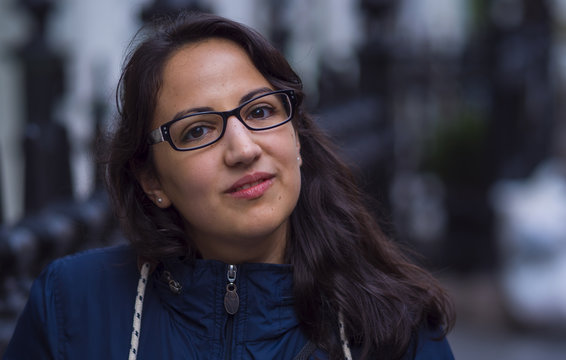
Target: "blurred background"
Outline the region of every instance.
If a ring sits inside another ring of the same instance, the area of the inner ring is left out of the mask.
[[[320,125],[329,132],[355,170],[383,227],[397,240],[417,249],[421,263],[437,275],[455,299],[458,315],[457,325],[449,337],[457,359],[563,359],[566,351],[566,125],[566,0],[158,0],[0,0],[0,293],[0,357],[9,339],[34,277],[54,258],[85,249],[123,242],[95,166],[93,151],[98,133],[111,127],[115,113],[114,91],[129,42],[141,24],[157,15],[183,8],[203,10],[226,16],[257,28],[282,50],[305,83],[308,105]]]

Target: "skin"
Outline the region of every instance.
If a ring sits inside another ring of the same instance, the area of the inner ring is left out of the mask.
[[[173,205],[185,219],[187,236],[198,248],[203,258],[218,260],[233,264],[248,262],[282,263],[289,230],[289,217],[297,202],[300,190],[300,146],[297,134],[291,122],[270,130],[255,132],[248,130],[235,116],[228,119],[226,132],[220,141],[205,148],[187,152],[175,151],[166,141],[152,146],[156,172],[141,175],[140,183],[148,196],[158,207],[165,208]],[[175,52],[165,64],[162,86],[159,93],[152,129],[172,119],[180,112],[188,109],[205,107],[219,111],[231,110],[241,103],[243,97],[252,91],[264,88],[274,89],[255,67],[243,49],[229,40],[213,38],[187,45]],[[258,197],[238,197],[226,191],[245,176],[259,172],[270,174],[274,177],[263,185]]]

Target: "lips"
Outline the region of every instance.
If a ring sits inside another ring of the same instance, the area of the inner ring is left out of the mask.
[[[259,180],[252,183],[249,183],[239,187],[235,188],[232,192],[237,192],[243,190],[259,185],[263,180]]]
[[[231,195],[238,198],[245,198],[250,199],[259,197],[270,187],[273,182],[274,175],[269,173],[261,172],[257,172],[252,174],[244,176],[233,184],[226,192]]]

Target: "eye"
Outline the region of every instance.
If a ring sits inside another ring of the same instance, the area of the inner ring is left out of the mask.
[[[266,104],[264,105],[259,105],[255,106],[250,110],[248,115],[247,118],[256,120],[268,118],[274,115],[275,109],[271,106]]]
[[[180,119],[180,120],[174,123],[170,129],[171,137],[178,147],[191,146],[198,146],[209,141],[212,141],[220,135],[223,125],[222,126],[223,121],[222,117],[216,114],[204,114],[200,115],[195,115]]]
[[[202,137],[206,135],[211,129],[207,127],[203,126],[195,126],[186,130],[181,138],[182,142],[189,142],[197,140]]]

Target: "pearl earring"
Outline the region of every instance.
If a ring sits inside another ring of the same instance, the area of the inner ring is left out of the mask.
[[[163,201],[163,199],[159,197],[158,199],[157,197],[157,202],[161,204]]]
[[[297,161],[300,161],[301,159],[301,157],[299,156],[297,156]]]

